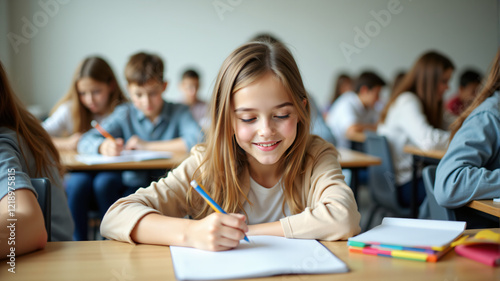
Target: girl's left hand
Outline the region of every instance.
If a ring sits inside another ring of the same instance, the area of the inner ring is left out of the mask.
[[[143,140],[136,135],[133,135],[127,142],[125,145],[125,149],[128,150],[145,150],[145,146],[147,142]]]

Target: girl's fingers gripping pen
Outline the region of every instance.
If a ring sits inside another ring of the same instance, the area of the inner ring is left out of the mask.
[[[225,214],[227,214],[206,192],[196,181],[197,180],[193,180],[190,184],[202,197],[211,207],[214,211]],[[248,242],[251,242],[245,234],[244,240]]]

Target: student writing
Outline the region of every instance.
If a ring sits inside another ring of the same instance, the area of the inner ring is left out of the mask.
[[[119,86],[116,78],[109,64],[103,59],[97,56],[93,56],[84,59],[77,68],[74,75],[69,89],[67,93],[54,107],[50,116],[43,122],[43,126],[51,136],[57,148],[67,150],[76,150],[77,144],[81,135],[91,129],[90,121],[95,120],[100,122],[113,111],[116,106],[127,100]]]
[[[64,172],[59,161],[59,155],[50,138],[37,119],[29,113],[13,92],[2,64],[0,62],[0,259],[5,258],[11,251],[11,247],[15,248],[15,256],[42,248],[46,245],[47,239],[43,215],[36,198],[36,193],[31,183],[31,178],[40,177],[46,177],[50,179],[52,187],[51,198],[51,229],[53,241],[71,240],[71,235],[73,231],[73,223],[64,193],[61,177]],[[7,238],[12,237],[10,227],[14,223],[15,244],[9,243]],[[8,208],[11,204],[15,204],[15,209]],[[7,219],[14,219],[17,221],[11,221]],[[15,215],[10,216],[11,212]]]
[[[117,105],[124,103],[127,99],[119,86],[113,70],[105,60],[96,56],[91,56],[83,60],[76,70],[68,93],[58,103],[54,108],[53,113],[48,119],[43,122],[43,126],[52,137],[53,141],[59,149],[76,150],[77,144],[82,134],[91,129],[91,120],[100,122],[112,113]],[[121,173],[112,171],[102,171],[98,172],[73,172],[68,175],[65,183],[69,206],[75,223],[75,232],[72,238],[77,241],[88,240],[88,213],[92,205],[96,205],[102,218],[108,207],[121,195],[119,192],[121,184]],[[68,137],[62,136],[71,135]]]
[[[211,250],[224,250],[236,247],[244,235],[273,235],[294,238],[333,240],[345,239],[359,232],[359,215],[352,191],[345,183],[338,160],[338,154],[333,145],[309,133],[310,121],[310,111],[308,99],[298,68],[291,54],[283,45],[260,42],[250,42],[238,48],[230,54],[221,67],[214,87],[210,115],[212,122],[205,144],[195,146],[191,151],[191,156],[165,177],[127,197],[119,200],[107,211],[101,226],[101,233],[108,238],[135,243],[185,246]],[[215,213],[189,185],[192,179],[203,185],[209,194],[228,214]],[[186,214],[195,220],[185,219]]]
[[[83,135],[78,145],[78,152],[88,154],[101,154],[109,156],[119,155],[122,150],[127,149],[168,151],[176,153],[185,153],[202,139],[201,129],[192,116],[187,106],[180,104],[170,103],[163,100],[162,94],[166,89],[167,83],[164,79],[164,65],[162,59],[157,55],[141,52],[131,56],[125,68],[125,75],[128,83],[127,87],[132,103],[127,103],[120,106],[105,120],[100,124],[102,128],[111,134],[116,139],[104,138],[99,131],[93,129]],[[122,176],[124,188],[121,192],[128,195],[140,187],[149,185],[152,180],[156,180],[166,172],[163,170],[137,170],[133,171],[123,171]]]

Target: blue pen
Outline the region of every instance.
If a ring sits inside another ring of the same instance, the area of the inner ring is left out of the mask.
[[[212,208],[215,211],[220,213],[227,214],[208,194],[205,191],[196,181],[197,180],[193,180],[190,184],[203,198]],[[244,240],[248,242],[250,242],[247,236],[245,234]]]

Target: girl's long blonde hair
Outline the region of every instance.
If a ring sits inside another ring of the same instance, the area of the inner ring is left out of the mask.
[[[26,162],[35,161],[36,170],[28,172],[38,177],[48,176],[54,183],[54,176],[63,176],[64,170],[60,162],[60,156],[49,135],[41,125],[39,120],[30,113],[16,96],[11,87],[2,63],[0,61],[0,127],[6,127],[11,129],[16,132],[17,138],[22,156]],[[25,143],[33,155],[33,159],[26,159],[26,153],[23,149],[22,143]],[[55,175],[50,172],[54,166],[58,171],[60,175]]]
[[[282,182],[286,202],[294,214],[303,211],[305,204],[302,200],[301,187],[294,185],[294,179],[302,172],[306,155],[306,148],[309,140],[310,118],[310,109],[307,95],[296,63],[293,57],[286,47],[278,43],[262,42],[252,42],[241,46],[231,53],[224,62],[219,72],[215,85],[211,102],[210,116],[212,121],[206,142],[202,147],[206,151],[201,165],[192,177],[203,184],[212,198],[228,212],[237,212],[244,209],[240,197],[246,198],[242,188],[243,184],[239,176],[249,166],[245,151],[237,145],[233,126],[234,112],[232,98],[234,93],[256,81],[270,72],[276,76],[291,95],[293,105],[298,113],[297,135],[295,141],[279,161],[279,168],[283,171]],[[190,189],[187,196],[188,204],[191,210],[198,210],[191,214],[193,218],[198,219],[207,216],[211,211],[210,207],[204,203],[200,196]]]
[[[92,112],[81,103],[77,88],[77,82],[81,79],[87,77],[100,82],[106,83],[112,87],[108,102],[108,113],[111,113],[117,105],[127,101],[127,99],[123,93],[111,68],[105,60],[95,56],[84,59],[77,68],[74,75],[69,89],[65,96],[54,106],[50,113],[53,114],[59,106],[69,101],[71,102],[71,112],[73,123],[74,132],[78,132],[83,133],[91,129],[91,122],[93,119]]]
[[[465,120],[471,113],[475,109],[483,102],[489,97],[493,95],[495,92],[500,90],[500,48],[499,48],[495,57],[492,64],[491,69],[488,76],[484,82],[484,85],[469,107],[450,125],[451,132],[450,141],[451,141],[456,133],[460,128]]]
[[[388,102],[381,113],[379,122],[384,123],[387,114],[390,107],[401,94],[407,92],[411,92],[415,94],[422,103],[424,112],[428,122],[435,128],[440,128],[442,125],[443,110],[442,101],[437,92],[438,86],[441,79],[445,72],[450,69],[454,69],[453,63],[445,56],[435,51],[431,51],[424,54],[417,60],[412,68],[403,78],[392,94]]]

